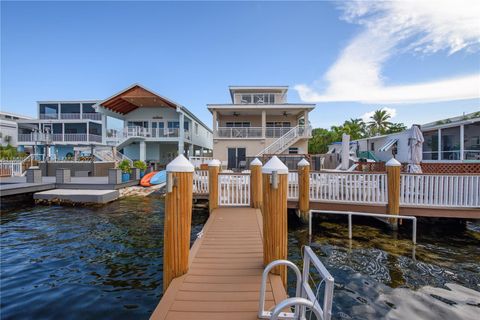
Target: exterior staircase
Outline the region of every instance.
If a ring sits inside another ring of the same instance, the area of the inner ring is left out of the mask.
[[[94,149],[94,156],[101,160],[102,161],[119,163],[121,161],[127,159],[132,165],[133,161],[131,159],[121,153],[117,150],[113,151],[111,147],[104,148],[100,148],[98,147]]]
[[[311,126],[298,126],[294,127],[282,136],[276,140],[255,156],[259,157],[268,154],[279,154],[281,153],[301,139],[307,138],[311,138]]]

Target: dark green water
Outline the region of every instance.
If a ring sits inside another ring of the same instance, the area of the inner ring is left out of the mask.
[[[160,196],[154,194],[148,197],[130,197],[101,207],[84,207],[34,206],[28,202],[18,202],[13,209],[1,212],[1,319],[147,319],[160,300],[162,293],[163,220],[164,202]],[[335,278],[334,305],[334,319],[476,319],[480,311],[480,227],[471,223],[467,231],[452,224],[440,226],[420,225],[414,260],[408,227],[395,234],[373,220],[359,220],[355,217],[354,240],[348,241],[345,220],[315,218],[314,223],[314,250]],[[289,218],[289,258],[301,265],[301,247],[308,244],[308,230],[293,216]],[[201,212],[194,212],[193,217],[192,239],[200,231],[208,216]],[[289,287],[293,287],[292,278]]]
[[[136,197],[126,198],[101,207],[87,207],[31,206],[18,210],[2,213],[1,220],[1,319],[148,319],[162,296],[163,223],[164,201],[157,194],[146,198]],[[193,218],[192,239],[194,239],[208,217],[207,213],[195,212]]]

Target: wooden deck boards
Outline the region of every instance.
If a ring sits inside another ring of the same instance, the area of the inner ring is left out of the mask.
[[[213,211],[204,228],[204,235],[196,241],[190,252],[190,265],[188,274],[173,280],[151,317],[152,320],[169,319],[217,319],[248,320],[257,319],[259,293],[263,268],[263,242],[261,213],[258,209],[246,208],[220,208]],[[267,284],[266,297],[266,307],[270,308],[287,297],[285,290],[279,276],[271,275]]]

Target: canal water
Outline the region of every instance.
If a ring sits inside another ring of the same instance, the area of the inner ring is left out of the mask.
[[[85,207],[35,206],[27,201],[19,203],[14,209],[3,208],[1,218],[1,319],[147,319],[162,297],[162,263],[164,200],[160,195],[154,194],[148,197],[129,197],[103,206]],[[335,279],[333,319],[477,319],[480,312],[480,226],[470,223],[466,229],[450,224],[439,226],[419,224],[418,243],[413,254],[408,225],[396,233],[385,228],[383,224],[370,219],[355,218],[354,239],[349,241],[345,220],[317,216],[314,220],[313,248]],[[289,216],[289,259],[301,264],[301,248],[309,243],[308,230],[294,216]],[[192,241],[200,230],[208,217],[207,212],[197,211],[193,215]],[[295,284],[290,276],[289,280],[290,294]]]

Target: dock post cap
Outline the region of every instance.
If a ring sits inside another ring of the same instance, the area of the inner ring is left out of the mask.
[[[222,164],[221,163],[220,161],[216,159],[211,159],[213,160],[209,161],[208,166],[211,167],[218,167]]]
[[[270,174],[276,171],[278,175],[279,174],[288,174],[288,168],[277,156],[273,156],[263,167],[262,169],[262,173]]]
[[[253,166],[262,166],[262,162],[257,158],[255,158],[255,159],[251,161],[250,165]]]
[[[309,166],[311,164],[304,158],[298,162],[297,166],[301,167],[305,166]]]
[[[180,154],[166,166],[166,171],[169,172],[194,172],[194,167],[192,163],[182,154]]]
[[[391,158],[386,164],[387,167],[394,166],[401,166],[401,163],[397,160],[395,158]]]

